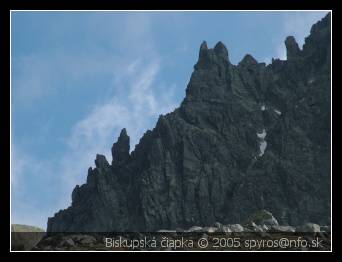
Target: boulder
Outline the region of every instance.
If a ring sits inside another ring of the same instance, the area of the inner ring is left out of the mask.
[[[271,227],[270,230],[270,231],[275,232],[295,232],[296,228],[295,230],[295,227],[291,226],[285,226],[275,225]]]
[[[204,228],[203,230],[203,227],[196,226],[192,226],[192,227],[185,231],[188,232],[203,232]]]
[[[317,233],[315,232],[320,232],[320,226],[318,224],[312,223],[307,223],[303,225],[296,228],[296,232],[312,232]]]
[[[331,231],[331,226],[320,226],[320,231],[325,232],[326,232],[330,233]]]
[[[62,241],[60,245],[64,247],[75,247],[75,245],[74,241],[70,238],[67,237],[67,238]]]
[[[259,225],[275,226],[279,225],[277,220],[269,211],[265,210],[261,210],[254,213],[249,217],[248,222],[253,222]]]
[[[232,231],[230,232],[243,232],[245,231],[244,227],[239,224],[232,224],[230,225],[226,225],[225,227],[229,229],[230,230]]]

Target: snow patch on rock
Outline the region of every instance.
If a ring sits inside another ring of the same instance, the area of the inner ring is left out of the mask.
[[[279,115],[283,114],[278,110],[274,109],[274,112]]]
[[[259,147],[260,151],[259,156],[262,156],[264,153],[267,146],[267,141],[266,143],[265,138],[267,134],[265,129],[262,129],[264,130],[260,133],[257,132],[257,137],[258,137],[260,141],[259,142]]]

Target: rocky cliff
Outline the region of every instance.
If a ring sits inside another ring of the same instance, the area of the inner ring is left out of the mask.
[[[145,133],[131,154],[129,148],[129,136],[124,128],[112,149],[113,160],[110,164],[103,155],[96,155],[95,168],[89,168],[86,184],[74,188],[72,195],[72,205],[49,218],[47,232],[62,231],[155,231],[161,229],[188,228],[194,225],[206,226],[218,221],[225,224],[240,223],[257,210],[264,209],[271,211],[281,224],[299,225],[308,222],[330,224],[330,131],[331,102],[330,91],[331,71],[330,14],[313,26],[301,50],[292,36],[286,38],[287,60],[273,60],[271,64],[259,63],[250,55],[246,55],[238,65],[231,65],[227,48],[220,42],[211,50],[204,41],[200,46],[199,57],[186,90],[186,96],[180,106],[174,112],[160,116],[154,129]]]

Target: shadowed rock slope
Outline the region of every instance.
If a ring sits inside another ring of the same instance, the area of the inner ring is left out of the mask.
[[[313,26],[301,50],[292,36],[286,38],[287,60],[272,60],[272,64],[259,63],[250,55],[246,55],[238,65],[231,65],[227,48],[220,42],[211,50],[204,41],[200,47],[199,57],[186,90],[186,98],[174,112],[160,116],[155,128],[146,132],[130,154],[129,137],[124,128],[112,148],[113,160],[110,164],[103,155],[96,155],[95,169],[89,168],[87,182],[73,190],[71,206],[49,218],[47,231],[155,231],[161,229],[188,228],[194,225],[206,226],[218,221],[225,224],[240,223],[257,210],[264,209],[271,211],[281,224],[299,225],[308,222],[330,225],[330,80],[331,73],[330,14]]]

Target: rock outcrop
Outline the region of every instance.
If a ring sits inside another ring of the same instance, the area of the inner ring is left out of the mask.
[[[98,155],[95,161],[96,169],[89,168],[86,184],[74,187],[71,206],[49,218],[47,232],[155,231],[161,229],[189,228],[195,225],[208,226],[219,220],[222,224],[238,224],[248,219],[255,211],[266,209],[277,217],[277,223],[272,219],[268,221],[274,226],[283,225],[300,225],[310,222],[326,225],[330,225],[330,114],[330,76],[331,72],[330,41],[330,14],[313,26],[301,50],[293,37],[286,38],[287,60],[273,60],[271,64],[259,63],[249,54],[237,65],[230,64],[227,48],[220,42],[211,50],[204,41],[200,48],[199,57],[186,90],[186,98],[174,112],[160,116],[155,128],[146,132],[133,151],[129,154],[129,138],[124,128],[112,149],[113,160],[110,165],[104,156]]]
[[[160,251],[185,250],[190,251],[211,250],[238,251],[247,250],[251,251],[272,250],[280,250],[305,251],[310,250],[323,251],[327,251],[331,250],[331,231],[329,226],[324,226],[312,223],[307,223],[297,227],[291,226],[278,225],[277,220],[269,211],[264,210],[260,210],[251,215],[245,224],[223,224],[216,222],[209,226],[204,227],[198,226],[193,226],[187,229],[161,229],[156,232],[110,232],[100,233],[96,232],[74,233],[51,233],[43,238],[39,243],[31,249],[35,251],[80,251],[91,250],[96,251],[103,250],[107,251],[124,250],[144,250],[148,251],[155,250]],[[195,244],[200,243],[205,239],[206,246]],[[155,245],[144,243],[149,243],[154,240]],[[191,242],[195,245],[181,244]],[[289,246],[290,240],[293,244]],[[229,244],[225,241],[231,241]]]

